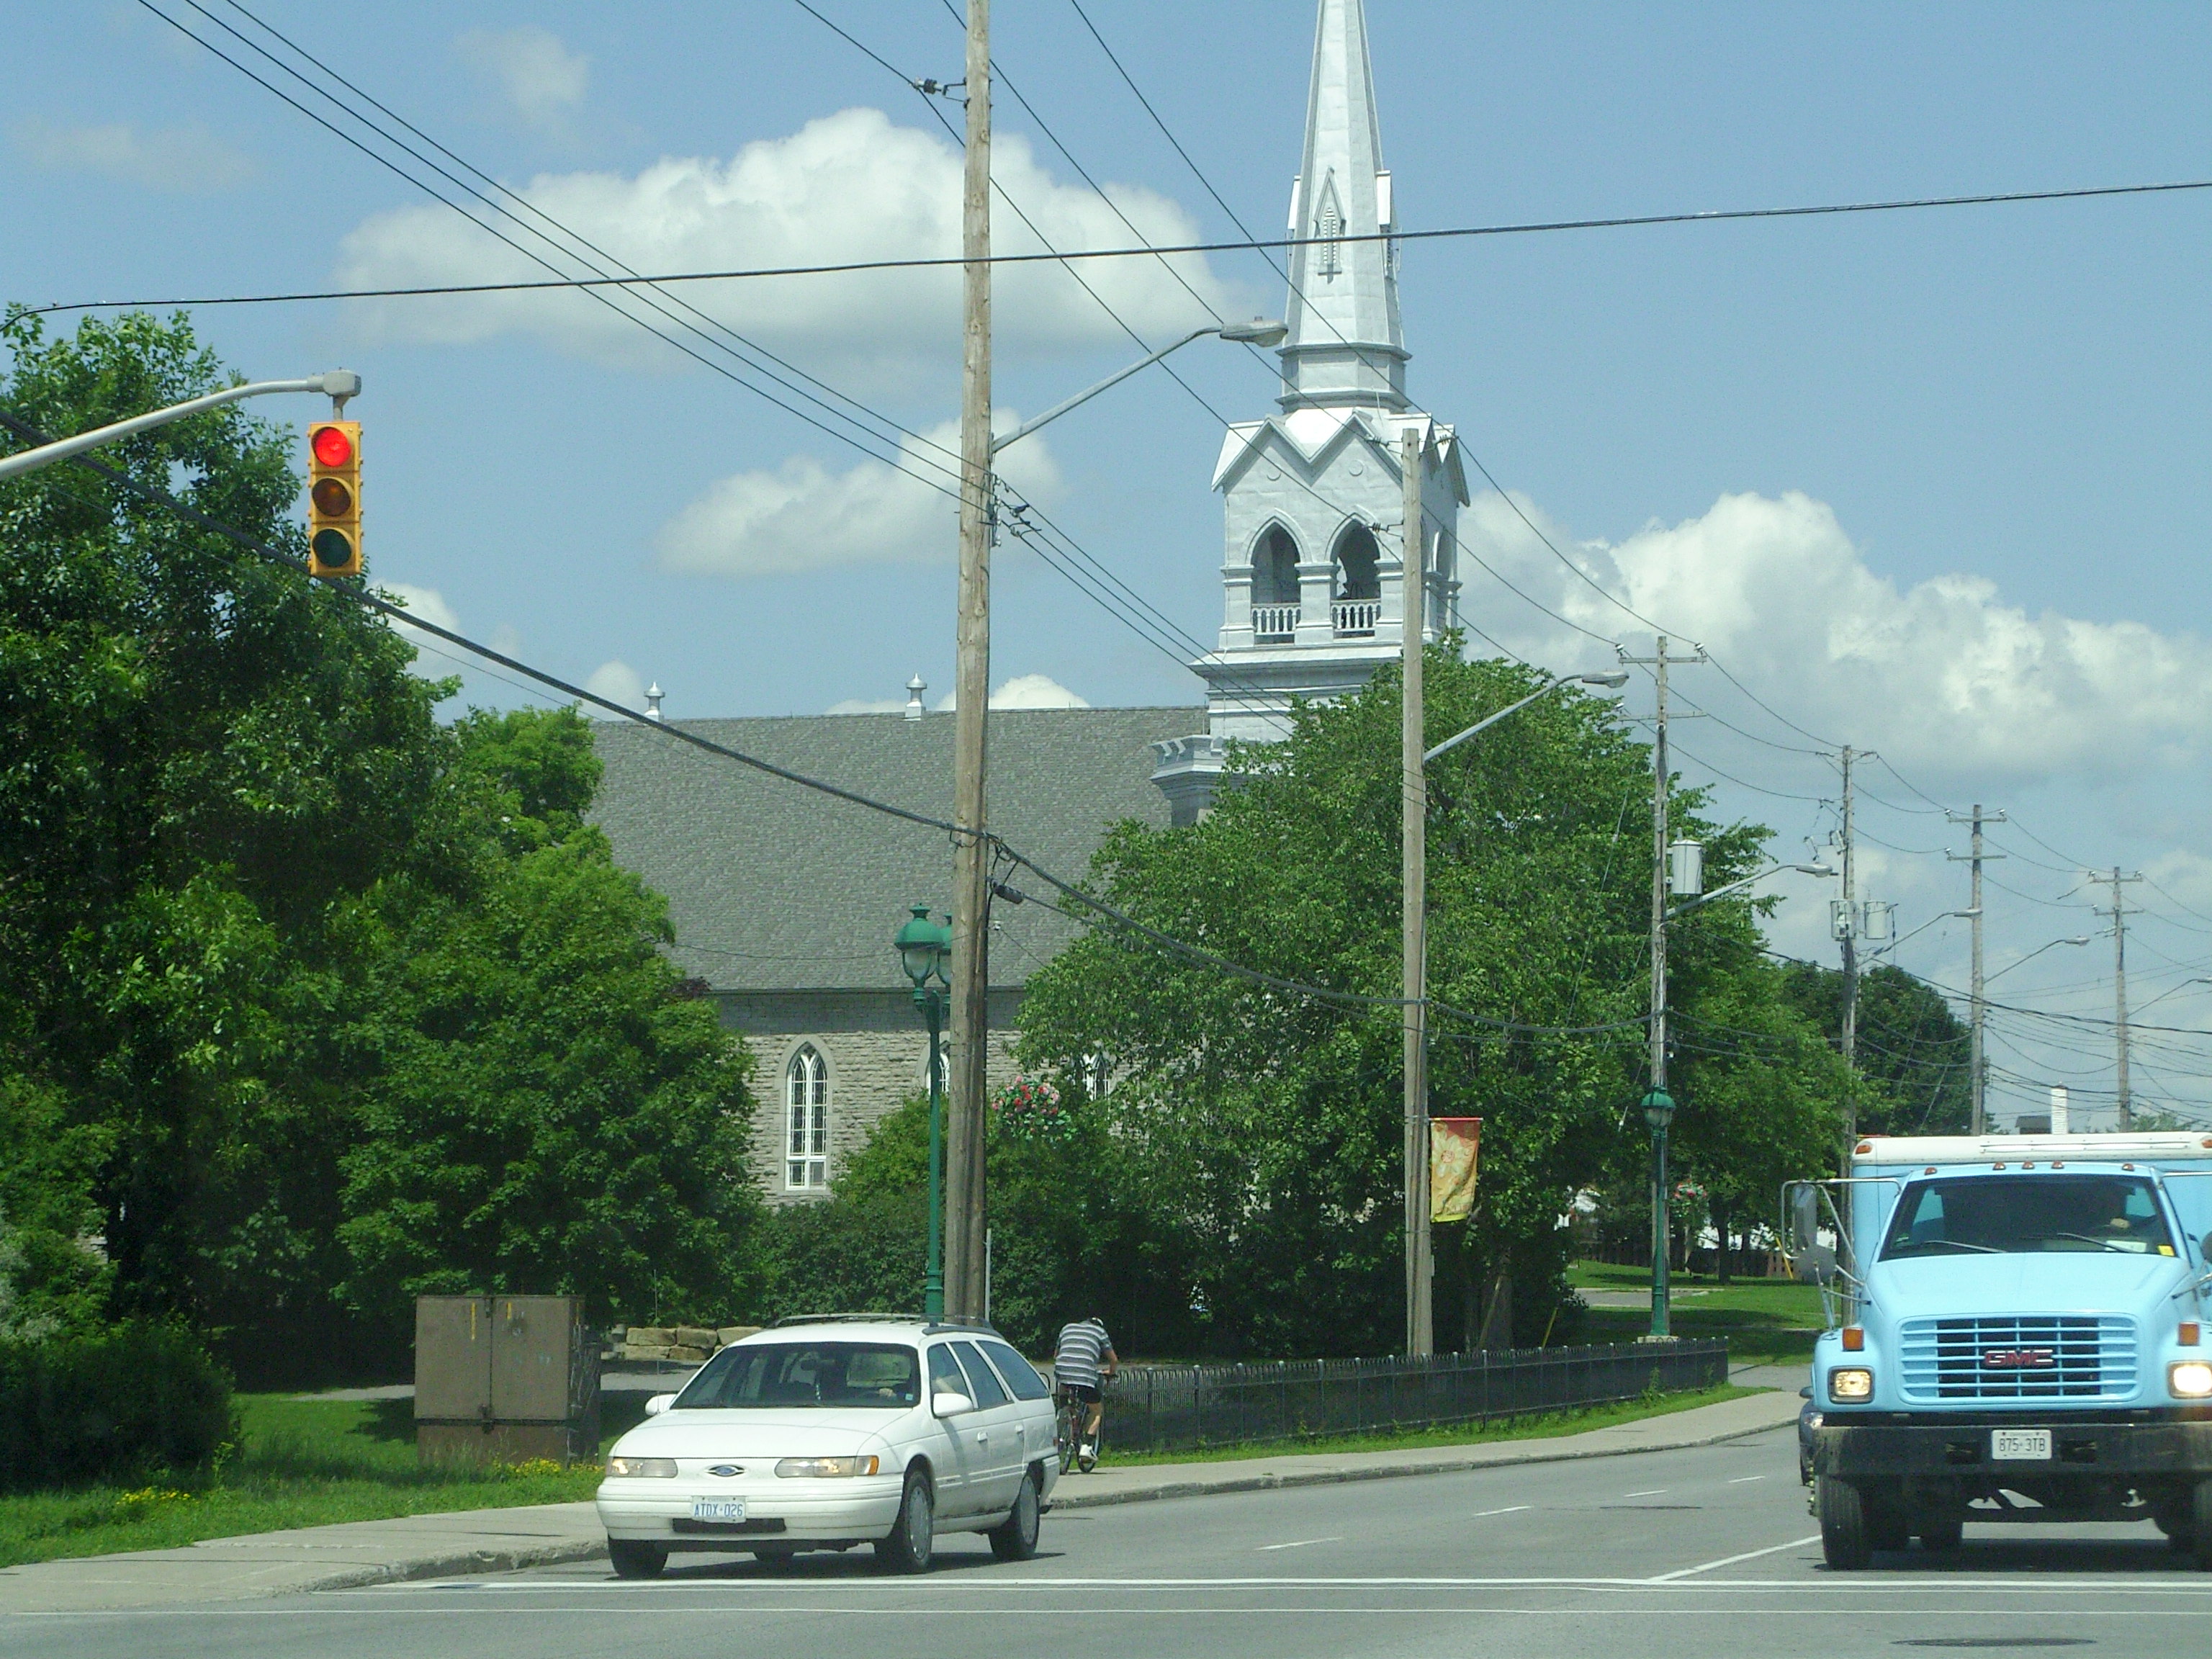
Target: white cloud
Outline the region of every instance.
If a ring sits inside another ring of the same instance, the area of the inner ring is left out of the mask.
[[[383,596],[404,605],[408,611],[428,623],[453,632],[461,632],[459,618],[439,590],[398,581],[379,583]],[[434,679],[455,672],[456,648],[410,626],[404,621],[392,619],[394,629],[419,651],[434,653],[430,663],[416,662],[416,671]]]
[[[988,705],[990,709],[1050,709],[1091,708],[1088,701],[1042,673],[1031,673],[1009,678],[992,692]],[[934,705],[938,712],[950,712],[957,707],[957,696],[949,693]]]
[[[49,170],[97,173],[159,191],[191,194],[218,191],[246,179],[256,170],[252,161],[198,124],[143,132],[133,124],[58,125],[33,115],[15,122],[12,133],[15,149],[32,164]]]
[[[665,157],[634,176],[604,172],[540,175],[520,190],[530,203],[641,271],[669,272],[957,256],[960,247],[962,156],[942,136],[895,125],[880,111],[856,107],[812,121],[793,136],[751,143],[730,159]],[[685,285],[682,297],[771,348],[860,360],[951,356],[958,350],[960,274],[952,268]],[[453,344],[520,331],[602,360],[674,367],[679,360],[588,296],[544,293],[416,301],[377,311],[378,325],[395,335]],[[349,286],[396,286],[540,278],[544,271],[442,207],[406,207],[370,217],[343,240],[338,276]],[[1126,340],[1120,329],[1060,265],[1000,266],[994,277],[994,322],[1001,349],[1079,348]],[[1094,192],[1054,180],[1019,134],[1001,135],[993,146],[996,179],[1060,250],[1128,246],[1132,233]],[[1136,331],[1158,337],[1206,320],[1206,311],[1158,259],[1111,259],[1084,264],[1084,277]],[[1176,202],[1139,187],[1109,185],[1115,203],[1148,240],[1163,243],[1196,240],[1197,224]],[[1165,264],[1226,316],[1246,309],[1198,256],[1176,256]],[[995,218],[994,246],[1000,252],[1038,252],[1040,245],[1012,214]]]
[[[590,58],[569,51],[557,35],[533,25],[500,31],[474,28],[459,37],[453,46],[463,59],[495,83],[508,106],[526,125],[543,131],[563,131],[568,112],[582,101],[588,82]]]
[[[645,683],[635,670],[619,659],[611,659],[597,667],[585,683],[586,689],[599,697],[642,711],[645,706]],[[597,718],[606,718],[605,711],[588,708],[585,711]]]
[[[2008,605],[1993,580],[1965,574],[1940,576],[1904,589],[1869,568],[1828,506],[1794,491],[1780,497],[1725,495],[1705,514],[1671,526],[1655,524],[1615,544],[1571,542],[1525,501],[1521,505],[1599,586],[1667,628],[1679,643],[1700,642],[1767,700],[1805,726],[1875,749],[1902,769],[1933,777],[2023,783],[2059,775],[2113,776],[2145,764],[2172,766],[2202,752],[2212,722],[2212,647],[2197,637],[2132,622],[2097,623]],[[1463,541],[1518,586],[1585,629],[1615,638],[1643,633],[1642,626],[1556,561],[1500,496],[1480,498],[1463,522]],[[1610,653],[1553,625],[1508,623],[1498,637],[1528,655],[1577,661]],[[1491,617],[1531,613],[1471,567],[1462,611],[1487,630]],[[1797,739],[1762,720],[1766,735]]]
[[[902,443],[903,470],[872,459],[837,473],[810,457],[793,457],[777,470],[746,471],[721,479],[671,520],[657,538],[663,566],[673,570],[743,577],[783,574],[860,563],[931,562],[952,558],[957,550],[957,500],[932,483],[957,485],[958,423],[947,422]],[[1017,496],[1047,506],[1058,493],[1061,481],[1049,449],[1040,435],[1008,448],[1000,471]],[[996,417],[1001,431],[1019,424],[1018,414],[1001,410]]]

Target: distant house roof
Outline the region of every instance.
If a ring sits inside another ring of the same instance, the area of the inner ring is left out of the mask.
[[[605,774],[592,817],[610,836],[617,860],[668,899],[677,933],[676,963],[719,990],[760,991],[903,987],[890,940],[915,902],[949,910],[953,860],[945,834],[874,813],[682,744],[643,726],[612,722],[597,727],[596,744]],[[1128,817],[1164,826],[1169,804],[1149,780],[1157,761],[1150,744],[1205,729],[1206,710],[1196,707],[993,711],[988,719],[989,826],[1066,879],[1082,879],[1108,826]],[[746,753],[934,817],[952,817],[952,714],[883,714],[684,721],[684,728]],[[1039,904],[1010,905],[994,905],[991,982],[1018,987],[1065,945],[1075,927]],[[1036,892],[1039,884],[1017,872],[1009,884]]]

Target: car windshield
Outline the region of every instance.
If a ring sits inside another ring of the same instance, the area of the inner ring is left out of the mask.
[[[900,1346],[853,1341],[745,1343],[726,1349],[711,1358],[677,1396],[671,1409],[903,1408],[919,1401],[919,1362],[915,1349]]]
[[[2174,1248],[2151,1181],[2134,1175],[2022,1174],[1918,1181],[1905,1187],[1892,1218],[1881,1253],[1882,1260],[1978,1254],[2094,1252],[2174,1255]]]

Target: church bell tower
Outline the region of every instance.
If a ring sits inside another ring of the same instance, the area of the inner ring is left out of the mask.
[[[1456,596],[1456,511],[1470,499],[1452,428],[1411,406],[1405,390],[1406,350],[1400,312],[1395,191],[1383,163],[1362,0],[1320,0],[1302,167],[1289,192],[1290,282],[1279,413],[1229,428],[1212,480],[1224,498],[1224,617],[1217,648],[1193,665],[1208,684],[1208,732],[1160,744],[1154,781],[1170,798],[1175,823],[1191,823],[1208,807],[1224,771],[1228,738],[1268,742],[1286,735],[1291,699],[1328,700],[1358,690],[1381,663],[1399,659],[1409,621],[1431,640],[1449,627]],[[1422,435],[1424,521],[1414,558],[1407,558],[1400,436],[1410,426]]]

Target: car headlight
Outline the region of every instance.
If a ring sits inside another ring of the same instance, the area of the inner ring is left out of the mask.
[[[2212,1361],[2190,1360],[2170,1364],[2168,1368],[2169,1390],[2175,1397],[2194,1399],[2212,1396]]]
[[[1838,1402],[1865,1401],[1870,1398],[1873,1391],[1874,1376],[1871,1370],[1858,1368],[1841,1368],[1831,1371],[1829,1378],[1829,1395],[1832,1401]]]
[[[605,1473],[611,1477],[632,1478],[675,1478],[678,1471],[675,1460],[665,1458],[644,1458],[617,1455],[608,1456]]]
[[[1824,1415],[1817,1410],[1809,1413],[1805,1419],[1808,1428],[1817,1429],[1823,1425]]]
[[[878,1472],[879,1460],[875,1455],[782,1459],[775,1465],[775,1475],[785,1478],[831,1478],[872,1475]]]

